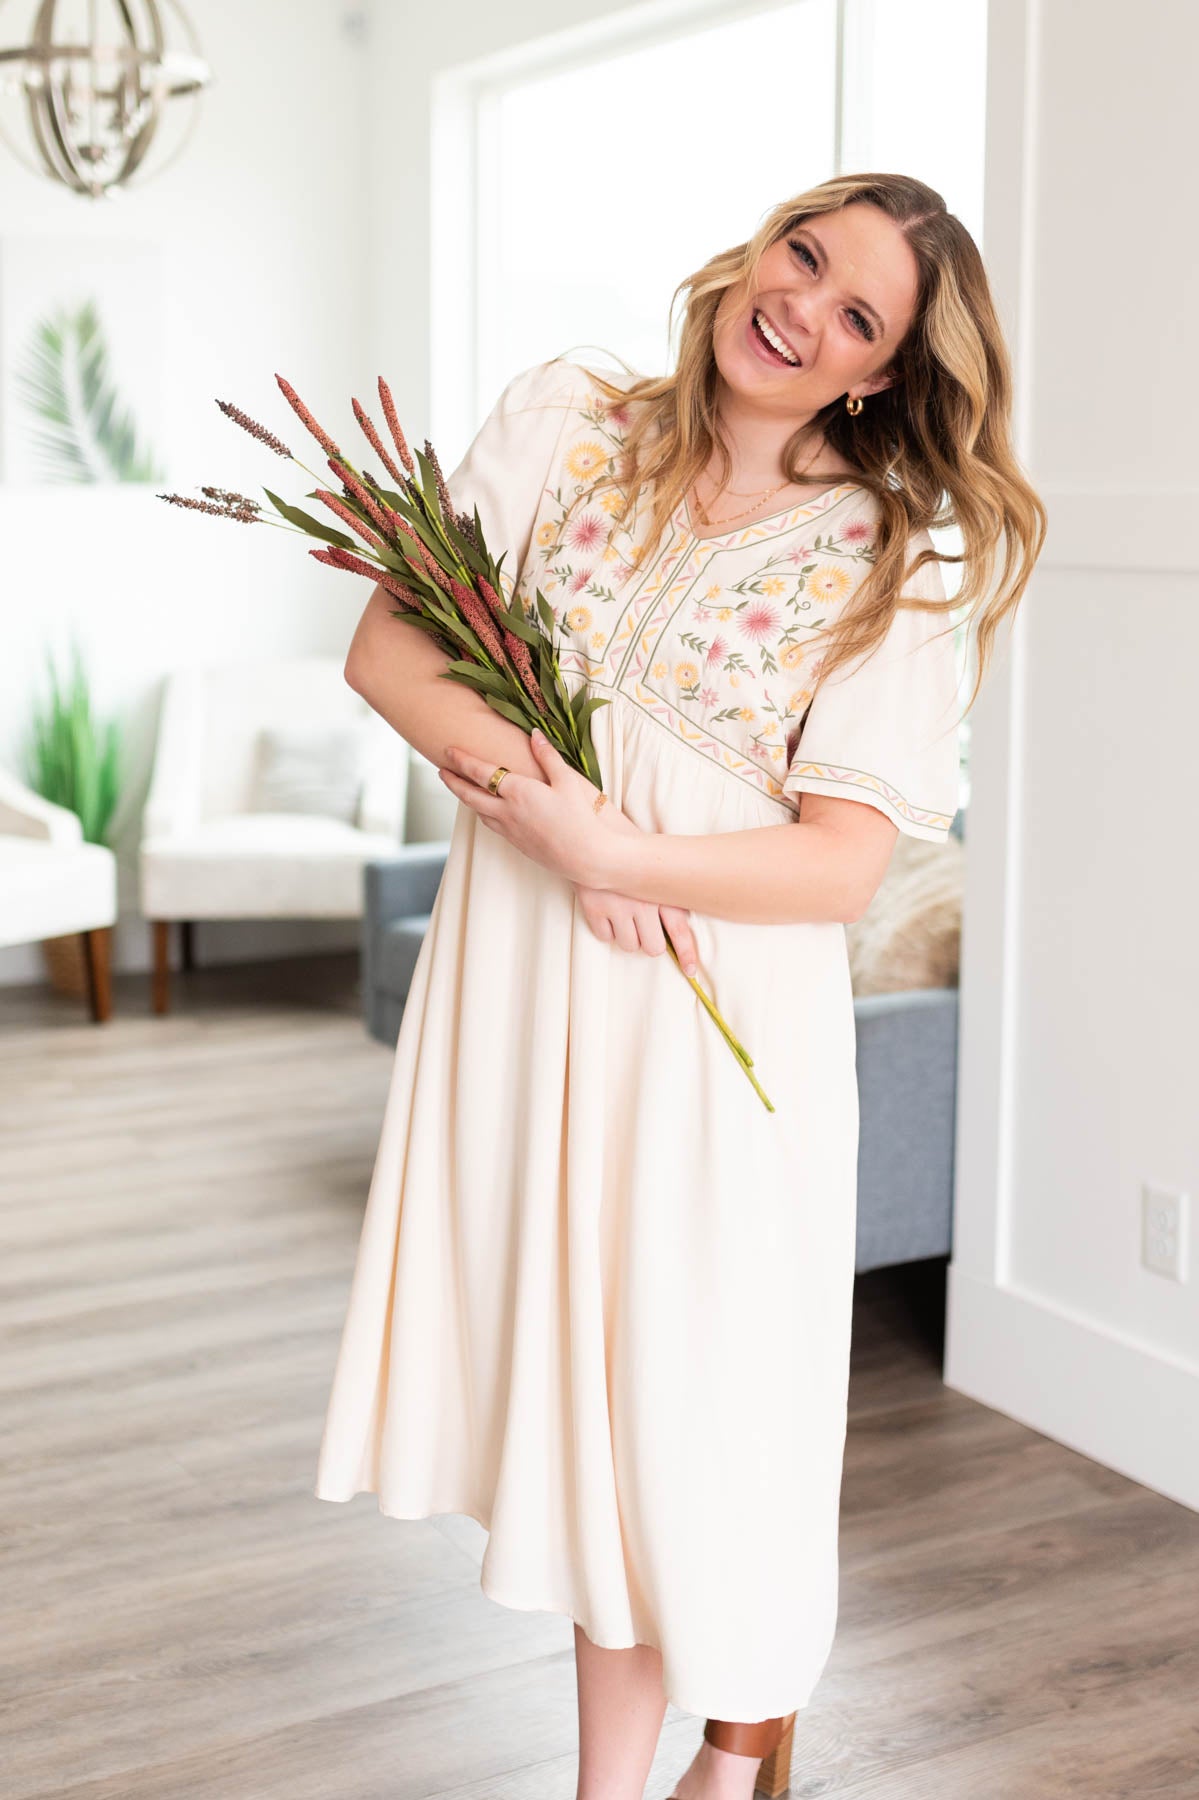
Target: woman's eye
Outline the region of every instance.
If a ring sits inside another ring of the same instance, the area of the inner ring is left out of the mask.
[[[857,309],[850,309],[850,315],[856,322],[854,329],[869,341],[873,341],[875,334],[874,328]],[[790,245],[797,254],[807,259],[807,265],[814,273],[817,268],[816,258],[807,245],[799,240],[789,240]]]

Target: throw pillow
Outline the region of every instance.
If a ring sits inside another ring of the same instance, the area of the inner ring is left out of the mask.
[[[885,876],[864,916],[846,927],[852,989],[855,996],[927,988],[956,987],[959,982],[964,846],[954,835],[939,844],[900,833]]]
[[[251,811],[313,814],[352,823],[356,820],[365,770],[367,747],[367,722],[316,726],[298,725],[265,729],[259,733],[257,765]]]

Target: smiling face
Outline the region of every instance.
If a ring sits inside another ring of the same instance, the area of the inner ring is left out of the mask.
[[[846,394],[867,395],[891,384],[884,374],[912,322],[919,296],[917,261],[902,231],[882,210],[868,202],[854,202],[834,211],[811,216],[771,245],[761,258],[752,291],[741,281],[724,292],[713,325],[714,354],[722,380],[743,405],[788,417],[809,417]]]

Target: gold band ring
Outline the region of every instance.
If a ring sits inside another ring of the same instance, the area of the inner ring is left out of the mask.
[[[497,794],[500,785],[505,775],[511,771],[501,765],[495,768],[487,784],[488,792],[493,795]]]

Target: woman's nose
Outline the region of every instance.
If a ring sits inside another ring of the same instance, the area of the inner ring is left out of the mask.
[[[806,294],[780,304],[777,324],[781,331],[790,338],[802,355],[806,348],[820,330],[820,312],[819,301],[812,295]]]

